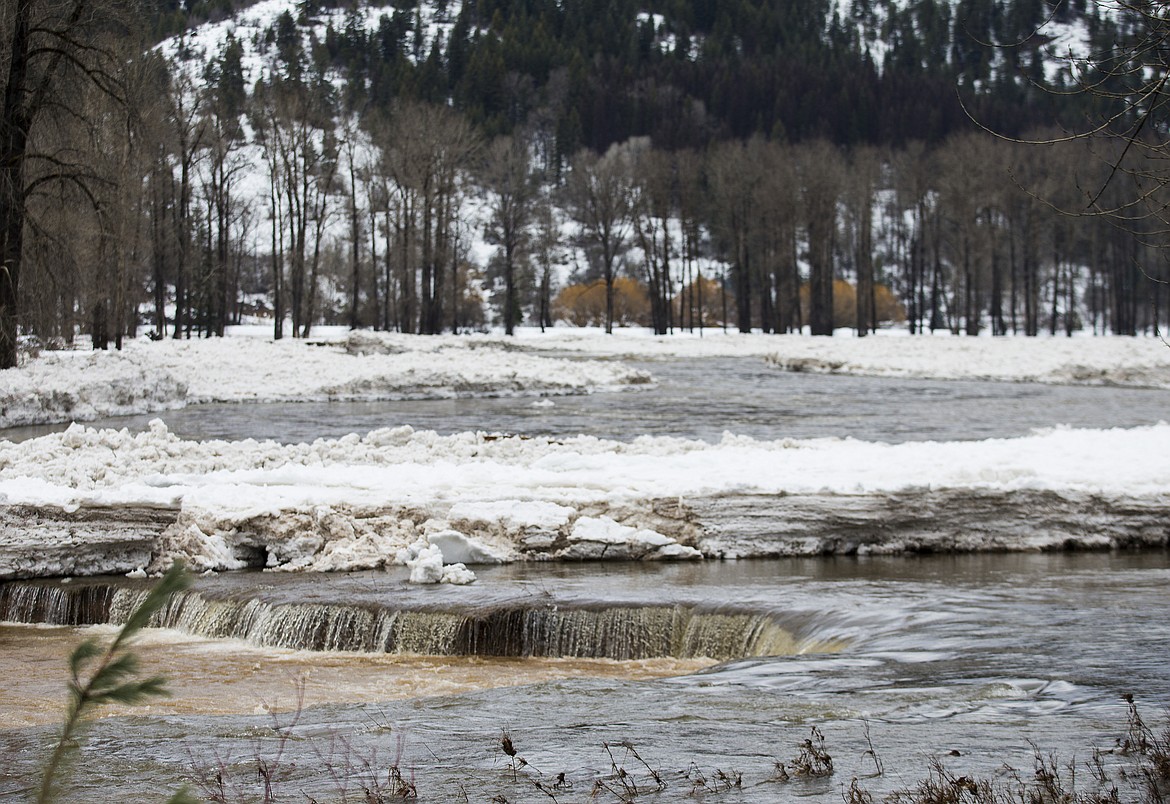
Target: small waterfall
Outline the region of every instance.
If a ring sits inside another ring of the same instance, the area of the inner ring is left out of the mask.
[[[561,657],[631,660],[661,657],[727,659],[752,656],[787,655],[818,649],[815,643],[801,641],[767,614],[713,612],[687,606],[630,606],[566,608],[550,604],[506,606],[464,612],[391,609],[368,605],[320,604],[272,604],[259,600],[215,599],[190,591],[178,594],[157,614],[151,624],[212,638],[235,638],[263,646],[318,651],[347,651],[450,655]],[[124,622],[149,592],[146,588],[95,584],[55,584],[16,581],[0,585],[0,620],[75,625]]]
[[[107,585],[90,585],[76,586],[10,582],[0,585],[0,621],[6,621],[60,625],[89,625],[109,622],[111,605],[116,589]]]

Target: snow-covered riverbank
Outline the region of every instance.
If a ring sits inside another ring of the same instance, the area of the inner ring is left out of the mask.
[[[143,434],[81,427],[17,444],[0,443],[0,502],[42,512],[24,528],[11,521],[0,554],[0,576],[128,571],[127,560],[156,571],[180,557],[202,571],[262,566],[286,570],[349,570],[418,560],[420,548],[438,547],[444,563],[613,558],[670,559],[831,552],[865,553],[928,549],[1046,549],[1073,543],[1086,547],[1165,543],[1166,532],[1149,524],[1170,507],[1170,425],[1122,430],[1055,429],[1023,438],[972,442],[883,444],[838,439],[766,441],[728,435],[716,444],[672,438],[642,438],[629,443],[582,437],[557,441],[467,433],[445,437],[404,427],[307,443],[182,441],[157,421]],[[170,511],[159,520],[145,560],[140,536],[135,560],[111,550],[121,563],[105,567],[98,558],[64,568],[56,559],[39,568],[30,560],[49,531],[77,535],[96,511]],[[967,524],[960,508],[998,505],[1003,525]],[[1013,541],[1011,527],[1029,523]],[[2,555],[24,555],[20,565]]]
[[[861,339],[842,331],[835,337],[750,334],[708,329],[704,334],[682,332],[660,337],[640,329],[617,330],[611,337],[590,329],[559,328],[545,333],[522,329],[518,341],[519,345],[564,353],[633,358],[706,357],[761,357],[782,370],[931,379],[980,380],[1170,388],[1170,346],[1158,338],[1089,337],[959,337],[948,335],[910,336],[903,330],[886,331]]]
[[[161,411],[206,402],[248,402],[419,399],[501,395],[551,395],[585,393],[647,382],[651,378],[613,362],[558,359],[516,352],[498,338],[422,337],[357,332],[347,336],[329,332],[324,340],[272,340],[261,337],[232,337],[185,341],[130,341],[121,352],[64,351],[43,353],[19,368],[0,373],[0,427],[90,420],[102,417]]]
[[[422,337],[325,328],[312,341],[270,341],[267,330],[244,327],[225,338],[184,341],[130,341],[122,352],[44,352],[18,369],[0,373],[0,428],[75,421],[167,410],[204,402],[246,402],[417,399],[481,396],[574,394],[617,389],[652,380],[644,373],[623,368],[614,358],[662,359],[728,357],[766,360],[781,370],[901,377],[1111,385],[1170,388],[1170,348],[1156,338],[1008,338],[910,337],[894,331],[867,338],[745,335],[718,330],[656,337],[641,329],[619,330],[611,337],[593,329],[522,330],[516,339],[483,335]]]

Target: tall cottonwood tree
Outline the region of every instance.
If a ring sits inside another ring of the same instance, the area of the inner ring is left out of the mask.
[[[605,285],[605,332],[612,335],[614,318],[614,288],[619,258],[627,247],[631,227],[632,179],[631,156],[628,148],[615,144],[602,157],[588,150],[581,150],[573,160],[566,184],[566,199],[574,217],[581,226],[583,239],[587,246],[595,250]]]
[[[677,172],[676,188],[679,220],[681,232],[681,279],[682,285],[677,304],[679,326],[694,330],[698,310],[697,322],[701,333],[704,325],[702,310],[704,302],[702,296],[703,280],[700,260],[702,256],[704,239],[703,224],[703,200],[705,196],[703,160],[698,152],[690,150],[675,152],[674,159]]]
[[[849,154],[849,169],[846,177],[845,202],[852,238],[854,271],[856,278],[856,314],[855,325],[857,334],[863,337],[877,328],[874,253],[874,207],[881,180],[882,161],[877,150],[871,147],[857,147]]]
[[[329,217],[339,159],[330,92],[321,75],[311,83],[300,80],[301,70],[291,68],[283,75],[276,75],[268,85],[256,87],[253,117],[257,135],[266,151],[272,190],[273,239],[281,258],[274,253],[274,274],[279,274],[275,283],[279,294],[287,287],[287,301],[294,337],[307,337],[314,319],[324,232]],[[283,298],[276,306],[284,308]],[[287,278],[283,275],[287,262]]]
[[[533,219],[532,251],[535,265],[539,272],[537,308],[539,325],[542,332],[553,325],[552,311],[553,269],[562,245],[561,240],[560,219],[549,190],[538,195],[534,208]]]
[[[673,155],[661,150],[651,149],[646,142],[635,152],[633,162],[634,177],[632,200],[632,219],[636,242],[642,252],[646,282],[650,299],[651,323],[656,334],[667,334],[674,325],[671,301],[674,294],[672,264],[674,257],[672,223],[676,213],[677,168]]]
[[[387,208],[390,220],[388,230],[396,266],[396,290],[399,306],[396,318],[401,331],[435,334],[443,330],[445,304],[459,283],[459,255],[456,246],[458,220],[463,201],[461,181],[480,144],[479,136],[463,116],[447,106],[406,101],[397,105],[374,133],[382,154],[377,166],[391,194]]]
[[[119,72],[127,57],[121,45],[137,43],[137,37],[127,35],[135,15],[129,5],[105,0],[9,0],[0,5],[0,79],[4,86],[0,107],[0,369],[17,365],[17,337],[22,315],[20,294],[30,196],[62,182],[72,184],[87,199],[93,195],[92,183],[98,179],[90,165],[78,160],[72,148],[55,146],[54,138],[37,139],[44,128],[100,126],[104,121],[83,101],[89,88],[118,103],[123,98]]]
[[[758,168],[760,157],[765,145],[761,139],[755,138],[748,142],[727,142],[715,147],[709,154],[707,168],[711,190],[712,218],[715,230],[720,233],[727,259],[730,264],[736,304],[736,323],[741,332],[750,332],[752,328],[753,273],[755,261],[753,238],[754,226],[758,220],[753,206],[758,186],[763,178]]]
[[[505,136],[494,141],[486,150],[481,171],[481,180],[488,195],[488,206],[490,217],[484,234],[499,247],[505,283],[505,294],[502,312],[506,335],[513,335],[515,326],[520,322],[522,313],[518,293],[518,261],[527,245],[537,199],[535,181],[531,165],[529,141],[523,136]]]
[[[349,301],[348,324],[351,329],[357,329],[363,322],[361,303],[362,287],[362,258],[363,230],[367,212],[360,207],[360,196],[370,197],[370,167],[368,163],[373,149],[360,127],[356,115],[350,115],[343,120],[341,128],[342,135],[341,150],[344,155],[350,242]],[[376,268],[376,240],[371,238],[373,262]],[[359,193],[359,181],[364,181],[367,185],[365,193]],[[376,292],[371,295],[377,309]],[[369,215],[373,214],[372,204],[369,209]],[[375,279],[376,270],[370,273]]]
[[[236,224],[240,217],[243,201],[237,197],[237,187],[243,174],[250,166],[242,156],[241,149],[246,140],[241,121],[245,110],[246,95],[242,69],[242,44],[229,34],[221,53],[207,64],[199,105],[203,122],[202,143],[206,152],[202,181],[207,214],[205,225],[208,270],[201,283],[202,308],[200,315],[204,333],[222,336],[229,317],[229,308],[236,295],[232,255]]]
[[[170,127],[167,145],[160,149],[155,174],[155,180],[160,198],[155,213],[160,219],[156,224],[158,249],[162,252],[164,243],[169,243],[170,260],[160,259],[156,262],[155,275],[156,333],[165,335],[165,289],[168,279],[173,284],[175,308],[173,336],[177,339],[190,334],[193,320],[192,301],[194,295],[193,266],[195,256],[193,206],[197,167],[204,154],[203,144],[207,129],[201,107],[198,88],[191,75],[173,60],[169,65],[166,118]],[[169,226],[160,221],[168,218]]]
[[[88,302],[91,312],[91,332],[95,348],[106,348],[110,338],[120,350],[125,339],[136,336],[138,324],[138,307],[142,301],[147,280],[151,249],[146,227],[149,212],[148,187],[154,153],[163,131],[163,62],[157,55],[148,53],[123,65],[121,72],[122,97],[114,104],[103,94],[98,98],[108,108],[104,118],[109,124],[94,128],[90,135],[93,145],[90,163],[106,179],[96,185],[99,252],[94,271],[88,272]]]
[[[929,153],[921,142],[911,142],[892,159],[893,185],[896,200],[891,218],[895,229],[895,259],[901,267],[902,281],[902,296],[907,305],[910,334],[920,334],[925,331],[924,317],[927,306],[927,272],[928,224],[934,191],[932,169]]]
[[[771,142],[759,149],[759,171],[762,175],[755,188],[754,204],[756,215],[756,250],[759,254],[761,301],[761,325],[764,331],[776,333],[799,332],[802,325],[800,302],[801,279],[798,261],[798,227],[800,204],[800,188],[791,147]]]
[[[838,234],[837,205],[842,189],[844,174],[839,151],[825,141],[818,141],[799,148],[797,160],[802,187],[808,245],[809,279],[809,326],[812,335],[832,335],[835,324],[833,307],[834,257]]]

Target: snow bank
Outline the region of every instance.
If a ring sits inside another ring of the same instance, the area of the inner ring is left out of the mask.
[[[185,382],[169,372],[160,370],[137,350],[131,349],[125,352],[49,352],[21,367],[0,372],[0,428],[75,420],[85,421],[100,417],[180,408],[185,404],[188,390]]]
[[[584,500],[626,499],[735,492],[880,492],[912,487],[951,487],[1077,489],[1106,493],[1163,491],[1170,473],[1170,425],[1108,430],[1048,429],[1023,438],[952,442],[911,442],[893,445],[838,438],[766,441],[726,433],[718,444],[671,437],[641,437],[628,443],[583,436],[557,440],[464,433],[445,436],[404,426],[286,446],[275,441],[189,441],[171,434],[164,423],[155,419],[144,433],[73,426],[62,432],[18,443],[0,442],[0,491],[10,505],[18,501],[81,504],[208,502],[220,510],[265,511],[291,503],[427,504],[444,500],[453,518],[498,521],[503,527],[561,527],[569,509]]]
[[[517,352],[502,340],[448,337],[429,338],[358,331],[338,342],[326,342],[237,337],[184,341],[131,340],[122,352],[46,352],[23,367],[0,373],[0,427],[89,420],[99,417],[173,409],[190,403],[410,399],[500,395],[539,395],[583,393],[650,381],[648,375],[608,362],[557,359]]]
[[[153,570],[181,557],[200,571],[260,567],[283,570],[331,570],[385,567],[411,545],[422,544],[406,561],[422,561],[419,577],[435,580],[425,550],[437,550],[447,563],[495,562],[519,559],[694,558],[711,537],[689,506],[696,499],[753,498],[761,518],[801,495],[883,499],[959,490],[978,495],[1042,494],[1087,499],[1165,500],[1170,472],[1170,425],[1121,430],[1052,429],[1021,438],[974,442],[882,444],[840,439],[761,441],[728,434],[717,444],[673,438],[640,438],[628,444],[583,436],[569,439],[491,438],[472,433],[444,436],[403,427],[291,446],[268,442],[185,441],[156,420],[143,434],[72,426],[67,431],[16,444],[0,442],[0,505],[48,506],[71,512],[122,507],[175,510],[175,520],[157,540]],[[24,550],[38,550],[38,531],[29,525]]]
[[[703,333],[678,332],[668,336],[656,336],[644,329],[618,329],[611,337],[594,329],[559,328],[546,332],[523,330],[518,342],[529,349],[600,356],[652,359],[674,357],[761,357],[783,370],[899,377],[1136,386],[1170,388],[1170,350],[1161,339],[1148,337],[1058,337],[1020,338],[910,336],[903,330],[884,331],[862,339],[842,331],[832,338],[795,335],[744,334],[713,329]]]

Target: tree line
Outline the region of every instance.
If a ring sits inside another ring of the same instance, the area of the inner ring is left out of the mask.
[[[564,155],[547,134],[555,122],[529,108],[505,132],[449,96],[438,102],[404,92],[387,104],[359,103],[322,54],[321,44],[290,13],[278,18],[262,50],[265,67],[254,84],[244,78],[245,45],[232,38],[195,73],[181,49],[170,59],[131,36],[134,14],[103,5],[76,19],[69,4],[44,1],[6,8],[5,176],[2,203],[6,281],[0,285],[0,365],[15,365],[17,333],[68,341],[80,330],[100,349],[147,329],[157,338],[215,335],[252,313],[272,318],[274,337],[308,337],[318,321],[416,333],[554,323],[555,314],[571,319],[557,281],[604,289],[603,325],[621,323],[622,283],[638,282],[655,331],[713,324],[767,332],[875,330],[880,317],[904,314],[911,331],[1054,333],[1084,328],[1132,335],[1166,320],[1169,305],[1147,280],[1165,276],[1159,233],[1061,214],[1079,203],[1070,176],[1105,185],[1104,163],[1083,143],[1039,149],[973,133],[880,145],[794,138],[786,130],[710,139],[696,148],[641,135]],[[846,314],[839,301],[845,291],[853,297]],[[72,56],[54,60],[52,43]],[[463,4],[486,15],[490,4]]]

